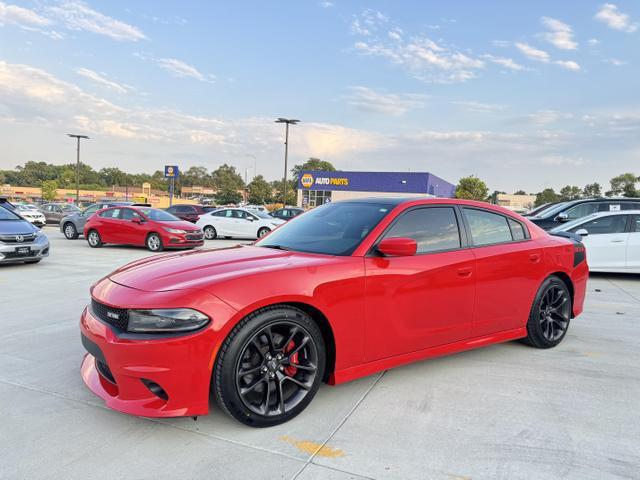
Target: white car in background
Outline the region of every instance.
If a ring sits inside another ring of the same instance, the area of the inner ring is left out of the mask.
[[[205,239],[211,240],[220,237],[251,239],[261,238],[286,221],[275,218],[263,212],[241,208],[221,208],[212,212],[202,215],[196,223],[204,232]]]
[[[20,204],[22,205],[16,205],[15,210],[18,214],[31,223],[39,227],[43,227],[46,223],[46,219],[43,213],[39,211],[35,205],[26,204],[26,205]]]
[[[551,230],[550,232],[570,232],[581,236],[587,252],[587,259],[590,271],[601,272],[640,273],[640,210],[622,210],[595,213],[563,224]]]

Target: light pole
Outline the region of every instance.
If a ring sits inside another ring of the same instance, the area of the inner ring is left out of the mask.
[[[286,201],[287,179],[287,175],[288,149],[288,145],[289,125],[294,125],[298,124],[301,120],[294,119],[278,118],[274,123],[283,123],[286,125],[285,138],[285,143],[284,171],[283,188],[283,207],[286,207]]]
[[[80,154],[80,139],[88,139],[91,138],[85,135],[67,134],[70,137],[77,139],[77,153],[76,176],[76,205],[80,204],[79,203],[79,176]]]

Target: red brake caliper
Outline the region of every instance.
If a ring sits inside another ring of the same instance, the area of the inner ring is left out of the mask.
[[[288,376],[294,376],[297,372],[297,368],[293,366],[287,366],[284,370]],[[294,340],[291,340],[284,350],[285,354],[293,350],[295,346]],[[296,364],[298,363],[298,356],[299,352],[297,352],[290,357],[290,362]]]

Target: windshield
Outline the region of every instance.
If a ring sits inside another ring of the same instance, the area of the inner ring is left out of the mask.
[[[139,208],[139,212],[140,211],[150,220],[163,222],[170,221],[180,221],[182,220],[163,210],[156,209],[152,208]]]
[[[0,207],[0,221],[6,221],[21,220],[23,219],[11,211],[1,206]]]
[[[560,202],[562,203],[555,204],[548,207],[540,211],[535,214],[535,217],[544,217],[544,218],[555,215],[558,211],[563,209],[570,202]]]
[[[272,219],[275,217],[273,217],[267,213],[257,210],[251,210],[250,213],[260,218],[265,219]]]
[[[275,230],[264,239],[256,243],[257,246],[312,253],[316,253],[332,255],[350,255],[367,235],[393,208],[393,204],[361,202],[336,202],[322,205],[287,223]]]

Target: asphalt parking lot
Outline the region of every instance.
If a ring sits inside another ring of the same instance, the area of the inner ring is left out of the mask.
[[[88,289],[93,282],[124,263],[152,254],[143,249],[121,247],[89,248],[84,240],[68,241],[53,227],[44,229],[52,242],[51,256],[37,265],[0,266],[0,294],[3,327],[0,331],[0,479],[82,478],[135,479],[151,478],[344,479],[376,478],[385,479],[573,478],[577,479],[638,478],[640,467],[640,277],[617,275],[593,275],[589,282],[585,313],[573,322],[563,343],[553,350],[541,351],[513,342],[410,365],[335,387],[323,386],[307,410],[287,424],[267,429],[252,429],[235,422],[213,406],[211,415],[197,419],[151,419],[134,417],[108,410],[84,385],[78,371],[84,352],[79,339],[78,318],[89,298]],[[207,248],[238,243],[227,239],[207,242]]]

